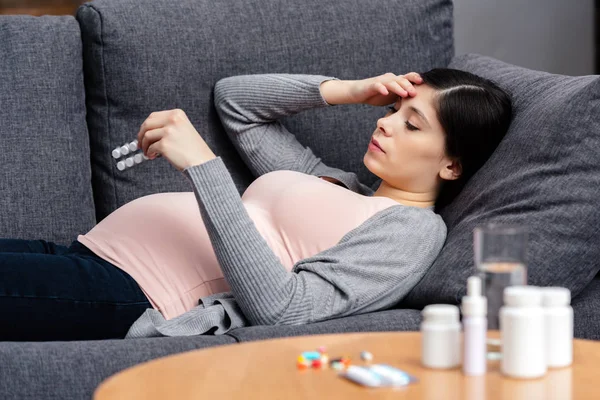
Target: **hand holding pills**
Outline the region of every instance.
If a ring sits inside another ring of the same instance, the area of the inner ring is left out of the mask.
[[[217,157],[192,125],[184,111],[177,109],[163,111],[154,112],[143,122],[137,135],[137,145],[150,160],[154,159],[158,156],[164,157],[181,172],[188,167],[201,164]]]

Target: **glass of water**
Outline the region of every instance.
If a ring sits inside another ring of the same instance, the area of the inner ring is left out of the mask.
[[[527,275],[526,256],[528,241],[528,230],[525,226],[517,225],[489,224],[474,228],[474,246],[475,264],[481,277],[483,285],[483,292],[487,298],[488,304],[488,329],[499,330],[499,310],[503,303],[503,293],[505,287],[515,285],[527,285]]]

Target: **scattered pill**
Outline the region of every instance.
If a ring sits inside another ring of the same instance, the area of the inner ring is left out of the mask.
[[[335,370],[341,370],[345,369],[345,367],[343,363],[339,362],[333,362],[331,365],[331,367]]]
[[[298,361],[297,366],[297,368],[301,370],[303,370],[308,368],[308,365],[304,363],[299,363]]]
[[[361,359],[364,361],[369,362],[373,360],[373,354],[367,351],[362,351],[360,354]]]
[[[305,358],[309,360],[313,360],[320,359],[321,355],[319,352],[313,351],[306,351],[308,352],[303,352],[302,355]]]
[[[329,358],[327,354],[322,354],[321,359],[320,359],[323,364],[328,364],[329,362]]]
[[[318,349],[319,353],[324,354],[322,353],[326,353],[326,347],[324,346],[320,346]]]
[[[322,365],[321,361],[318,359],[314,360],[313,360],[311,365],[312,365],[313,368],[320,368]]]

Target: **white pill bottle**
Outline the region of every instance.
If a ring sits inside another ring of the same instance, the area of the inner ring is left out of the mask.
[[[546,348],[547,366],[550,368],[558,368],[568,366],[572,364],[573,354],[573,328],[574,324],[573,310],[570,304],[570,289],[559,287],[547,287],[541,289],[542,293],[545,318]]]
[[[457,306],[445,304],[427,305],[422,312],[423,320],[421,324],[422,348],[422,363],[424,367],[438,369],[442,369],[453,368],[459,366],[461,361],[461,327],[459,319],[459,310]]]
[[[502,348],[502,355],[501,370],[504,375],[515,378],[536,378],[544,376],[547,372],[545,337],[545,324],[544,311],[542,307],[542,293],[540,288],[532,286],[510,286],[504,289],[504,305],[500,310],[500,324]]]

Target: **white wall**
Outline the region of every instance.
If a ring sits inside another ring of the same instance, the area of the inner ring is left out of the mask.
[[[513,64],[544,71],[569,75],[586,75],[595,73],[594,26],[594,0],[454,0],[454,17],[455,51],[457,55],[472,52],[490,56]]]

